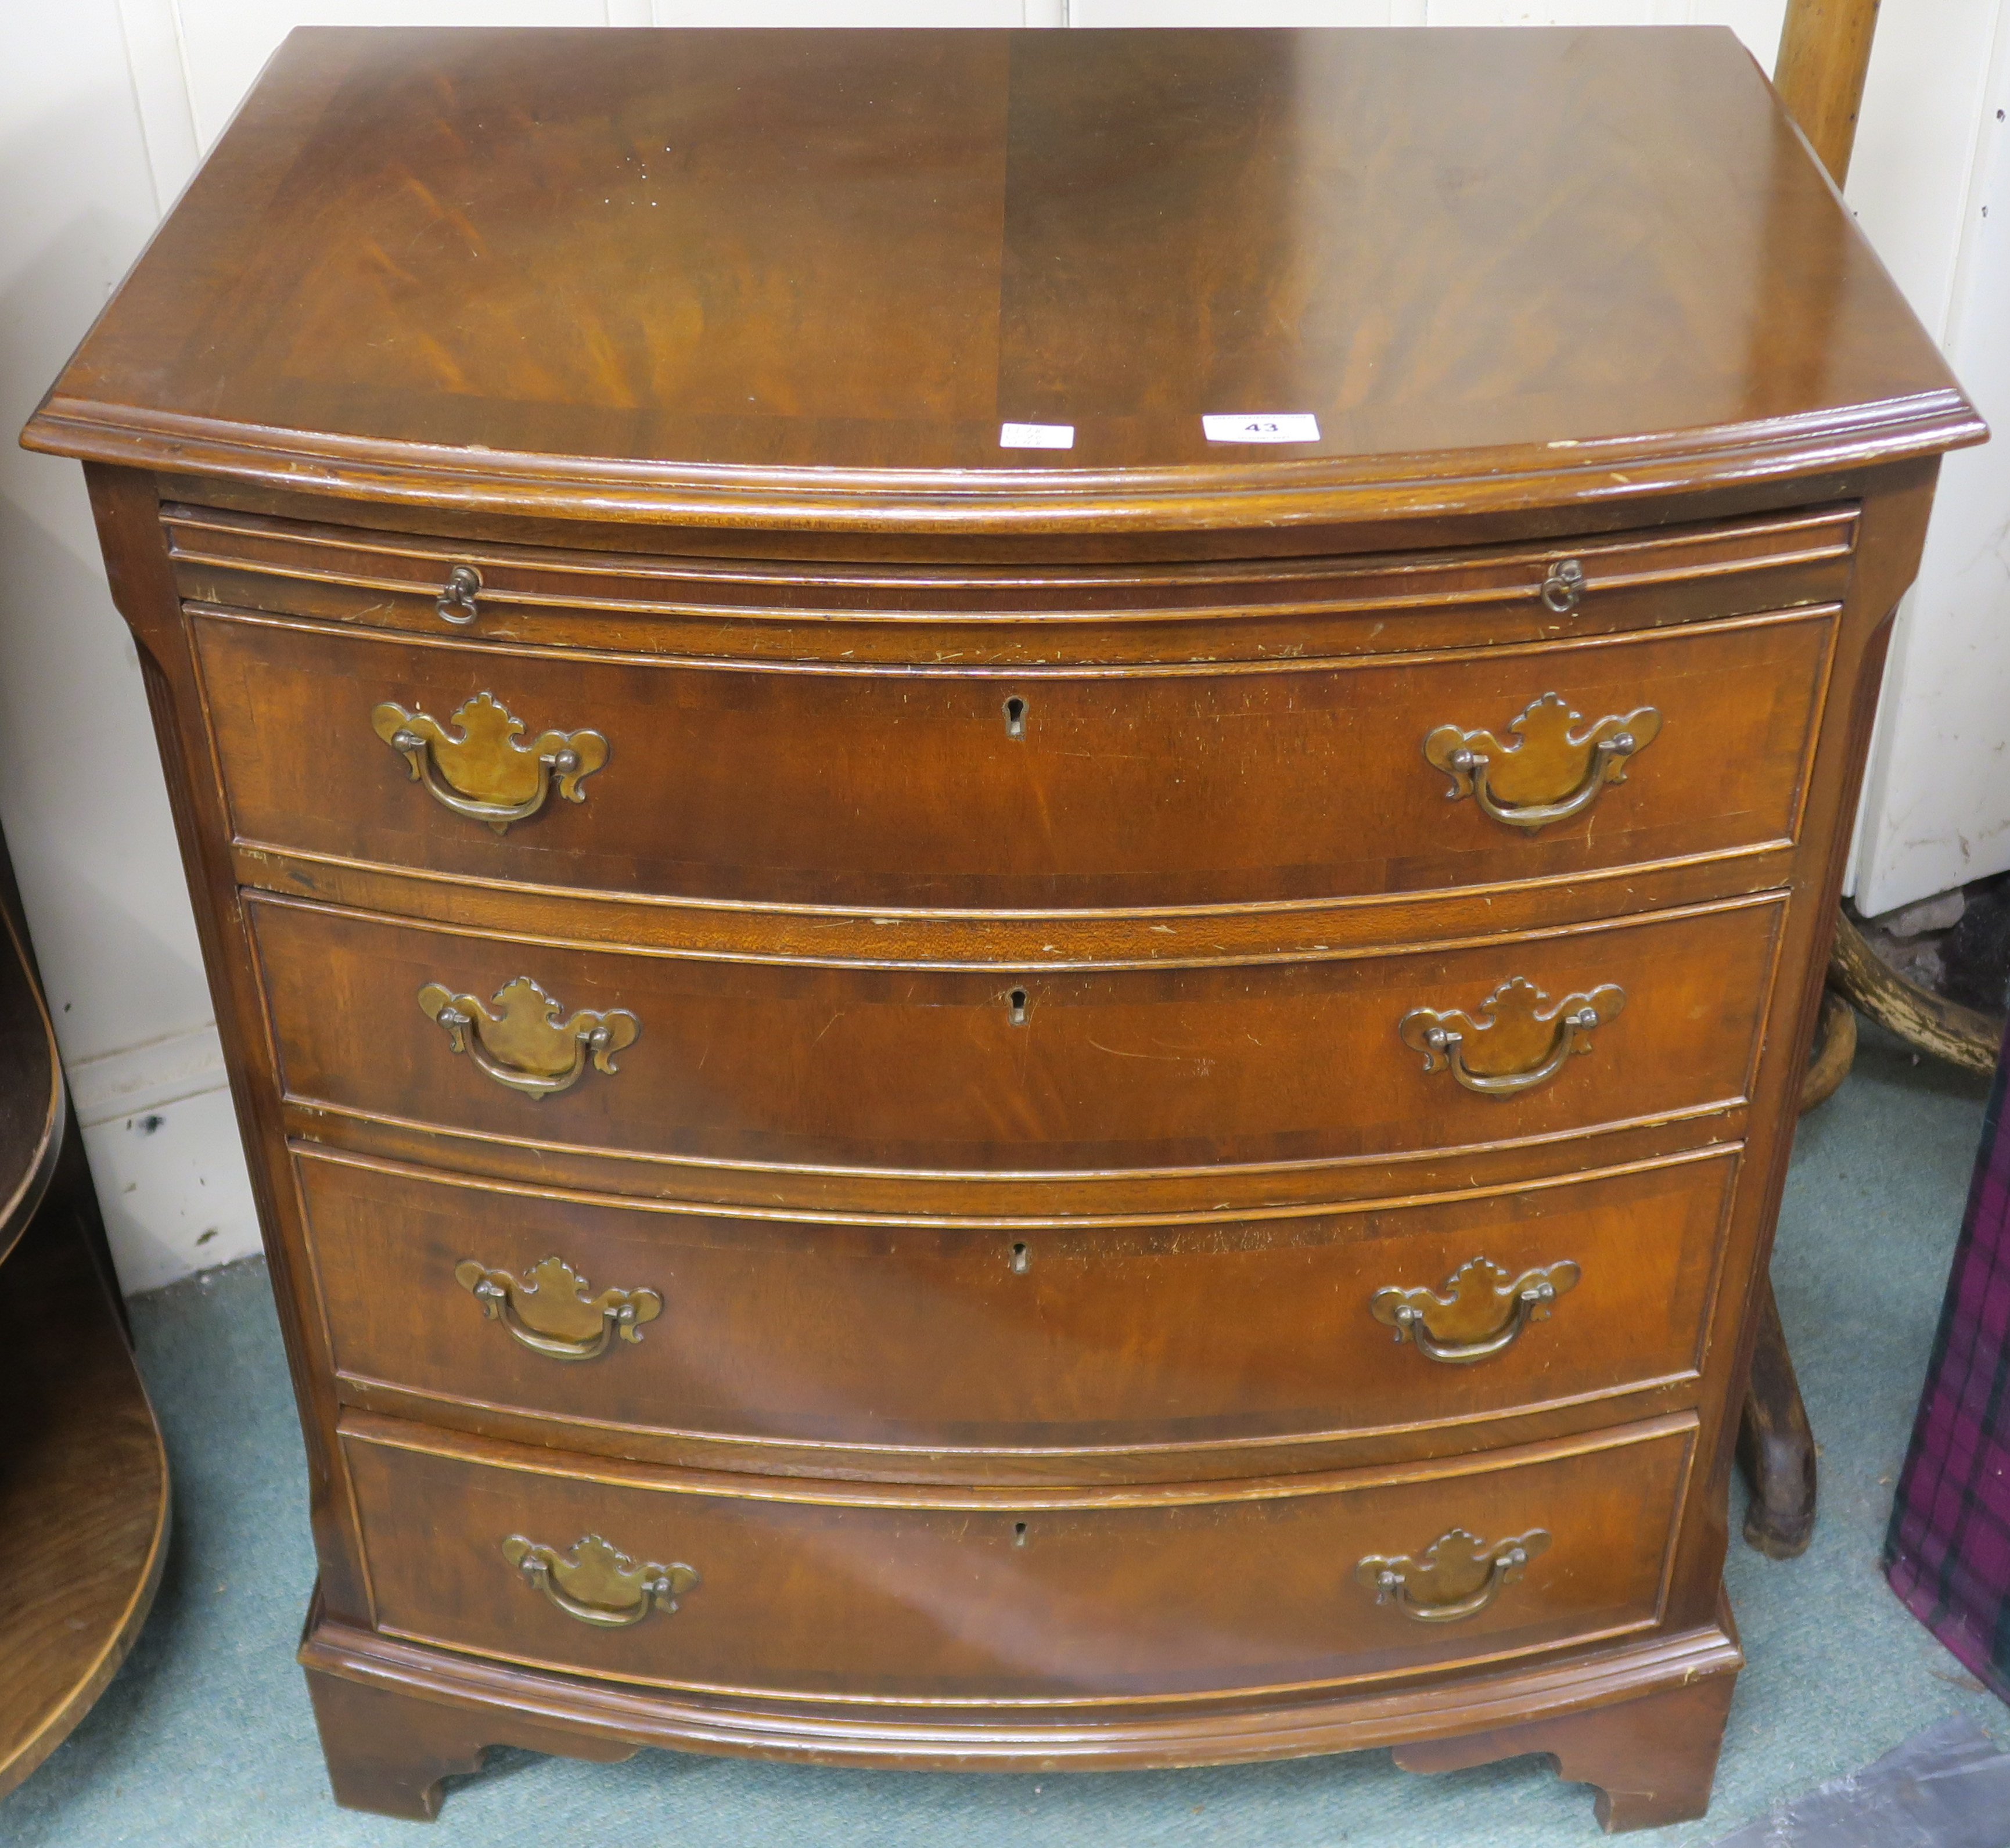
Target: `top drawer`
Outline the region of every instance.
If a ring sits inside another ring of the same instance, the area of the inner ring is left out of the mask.
[[[1628,636],[1355,661],[1003,672],[687,663],[339,632],[277,619],[199,611],[191,619],[236,833],[263,847],[481,880],[744,903],[1046,912],[1314,901],[1543,880],[1776,846],[1794,840],[1838,615],[1834,606]]]
[[[1217,662],[1379,654],[1610,634],[1841,599],[1858,526],[1853,505],[1606,535],[1409,554],[1098,567],[946,567],[736,561],[458,541],[308,523],[170,503],[162,513],[181,595],[188,601],[417,634],[726,659],[997,666]]]

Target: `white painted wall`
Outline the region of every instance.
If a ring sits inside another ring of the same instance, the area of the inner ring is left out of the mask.
[[[1860,908],[1873,915],[2010,867],[2010,7],[1990,0],[1939,0],[1877,42],[1849,196],[1864,226],[1996,432],[1994,441],[1947,458],[1919,578],[1902,613],[1861,810],[1853,890]]]
[[[257,1231],[133,648],[106,595],[77,468],[17,450],[0,441],[0,816],[13,852],[123,1281],[137,1291],[256,1249]],[[297,23],[1031,25],[1728,23],[1770,69],[1785,0],[16,0],[0,92],[0,432],[10,439],[281,38]],[[2010,243],[1991,226],[2010,211],[2010,173],[1993,111],[2003,102],[2003,0],[1900,0],[1883,20],[1849,196],[1902,287],[2010,432]],[[1921,592],[1908,619],[1898,673],[1907,702],[1881,724],[1861,865],[1872,909],[2010,864],[2010,784],[1999,768],[2010,725],[2005,522],[2010,515],[2010,442],[1951,464]]]

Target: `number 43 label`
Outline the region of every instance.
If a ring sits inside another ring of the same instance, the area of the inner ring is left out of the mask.
[[[1318,442],[1320,435],[1316,416],[1309,414],[1204,414],[1202,420],[1205,438],[1212,443],[1292,443]]]

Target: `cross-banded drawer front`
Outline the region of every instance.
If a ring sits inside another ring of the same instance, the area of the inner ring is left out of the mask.
[[[1185,1488],[1027,1497],[683,1474],[457,1438],[400,1421],[350,1414],[344,1424],[380,1627],[449,1647],[641,1683],[896,1701],[1164,1697],[1354,1681],[1642,1629],[1654,1621],[1694,1425],[1678,1417],[1454,1465]]]
[[[374,638],[215,616],[196,621],[219,755],[239,837],[281,848],[492,880],[775,903],[1057,910],[1308,899],[1472,887],[1748,849],[1792,840],[1833,635],[1832,608],[1619,640],[1373,661],[1109,674],[880,673],[662,665]]]
[[[1468,1146],[1722,1107],[1746,1093],[1784,900],[1773,896],[1606,924],[1408,951],[1273,964],[1010,972],[732,962],[485,937],[272,899],[250,901],[286,1093],[297,1100],[481,1134],[683,1157],[801,1166],[941,1171],[1164,1170]]]
[[[908,1466],[930,1476],[942,1449],[982,1473],[1000,1453],[1223,1445],[1431,1427],[1694,1380],[1736,1151],[1521,1188],[1344,1210],[1091,1224],[870,1223],[677,1210],[480,1183],[302,1151],[297,1171],[339,1370],[354,1383],[459,1403],[462,1423],[489,1406],[549,1420],[552,1441],[653,1459],[675,1455],[674,1434],[824,1447],[833,1473]]]

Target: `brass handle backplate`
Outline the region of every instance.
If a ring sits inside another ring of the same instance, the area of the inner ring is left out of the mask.
[[[1530,1561],[1549,1548],[1552,1536],[1539,1528],[1490,1545],[1461,1529],[1454,1527],[1419,1555],[1367,1556],[1359,1561],[1355,1572],[1358,1582],[1376,1594],[1377,1604],[1393,1605],[1402,1615],[1421,1623],[1447,1623],[1472,1617],[1486,1608],[1506,1587],[1518,1579]]]
[[[1557,1076],[1572,1055],[1589,1052],[1591,1030],[1617,1018],[1625,1004],[1624,990],[1611,984],[1569,996],[1545,1012],[1541,1005],[1547,997],[1530,982],[1517,976],[1502,983],[1482,1004],[1478,1014],[1415,1008],[1398,1022],[1397,1032],[1404,1044],[1423,1054],[1426,1074],[1448,1069],[1460,1085],[1476,1093],[1500,1097],[1537,1088]]]
[[[642,1339],[639,1324],[655,1320],[662,1312],[662,1299],[655,1290],[609,1288],[589,1296],[587,1281],[554,1255],[542,1260],[520,1279],[507,1270],[488,1268],[471,1257],[456,1265],[455,1279],[475,1297],[486,1317],[499,1321],[519,1344],[542,1356],[560,1361],[591,1360],[605,1352],[616,1334],[633,1344]]]
[[[627,1010],[582,1011],[562,1020],[563,1008],[527,976],[518,976],[497,992],[488,1004],[473,994],[454,993],[442,983],[427,983],[417,993],[419,1008],[446,1031],[453,1053],[466,1054],[491,1079],[536,1100],[570,1088],[583,1073],[589,1060],[603,1074],[616,1071],[613,1055],[633,1043],[641,1032],[638,1018]]]
[[[1575,1286],[1581,1276],[1579,1265],[1568,1259],[1514,1276],[1483,1256],[1470,1260],[1449,1278],[1441,1295],[1426,1288],[1386,1287],[1376,1292],[1369,1306],[1375,1320],[1394,1330],[1397,1344],[1408,1338],[1426,1359],[1447,1365],[1468,1365],[1497,1355],[1512,1345],[1531,1322],[1547,1318],[1557,1299]]]
[[[580,782],[605,765],[609,748],[604,736],[591,730],[544,731],[526,745],[517,742],[527,727],[485,691],[468,699],[451,717],[458,736],[431,716],[387,701],[373,709],[371,722],[378,737],[407,760],[412,780],[423,783],[435,799],[456,814],[485,822],[498,834],[538,812],[555,784],[560,798],[577,803],[585,799]]]
[[[568,1616],[598,1628],[622,1628],[637,1624],[655,1609],[670,1614],[677,1609],[677,1598],[699,1583],[698,1573],[687,1565],[634,1562],[598,1534],[587,1534],[575,1544],[570,1556],[516,1534],[502,1542],[502,1555],[531,1585]]]
[[[1532,832],[1584,812],[1607,785],[1625,782],[1629,760],[1656,739],[1664,721],[1651,706],[1602,718],[1581,732],[1582,718],[1554,691],[1539,698],[1511,722],[1506,735],[1519,741],[1510,745],[1490,730],[1467,730],[1448,723],[1429,731],[1422,745],[1426,760],[1451,779],[1450,800],[1471,795],[1478,807],[1496,822]]]

